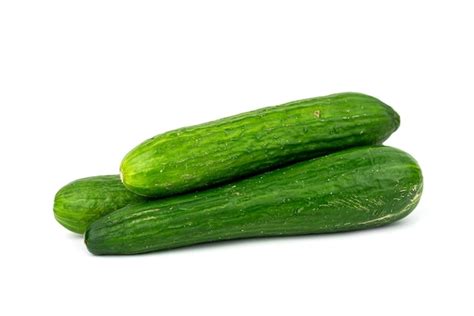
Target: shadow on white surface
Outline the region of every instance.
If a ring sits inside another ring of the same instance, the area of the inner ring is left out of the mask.
[[[82,234],[79,234],[71,232],[65,237],[71,240],[82,240],[84,238]]]

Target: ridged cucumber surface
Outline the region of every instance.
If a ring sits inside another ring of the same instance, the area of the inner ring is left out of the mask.
[[[89,251],[95,254],[135,254],[167,249],[214,241],[264,236],[277,236],[335,232],[369,228],[391,223],[408,215],[416,206],[420,198],[423,185],[421,171],[416,161],[408,154],[395,148],[380,146],[369,146],[352,148],[325,156],[302,162],[222,186],[199,192],[128,206],[104,216],[90,225],[85,235],[85,241]]]
[[[311,158],[353,146],[380,144],[399,127],[399,116],[393,109],[379,100],[367,95],[356,93],[343,93],[322,97],[302,100],[250,112],[195,126],[178,129],[154,137],[139,145],[126,155],[121,164],[121,174],[124,185],[133,192],[146,196],[162,197],[203,188],[272,169],[276,167]]]
[[[131,192],[125,188],[121,182],[119,175],[105,175],[85,178],[74,181],[61,188],[57,193],[54,200],[54,215],[57,221],[66,228],[77,233],[84,233],[88,225],[93,221],[106,214],[123,207],[131,203],[135,203],[145,201],[146,199]]]

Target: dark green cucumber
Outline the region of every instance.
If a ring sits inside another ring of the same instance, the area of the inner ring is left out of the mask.
[[[293,235],[345,231],[375,227],[393,222],[407,216],[418,203],[422,190],[422,174],[417,162],[409,155],[397,149],[380,146],[352,148],[325,156],[302,162],[236,182],[202,191],[129,206],[108,214],[90,225],[85,235],[85,241],[89,251],[95,254],[134,254],[173,248],[214,241],[264,236]]]
[[[121,208],[131,203],[142,202],[145,198],[137,195],[126,189],[121,182],[119,175],[107,175],[105,176],[98,176],[80,179],[72,182],[60,189],[55,196],[54,205],[54,215],[58,222],[71,231],[83,234],[91,222],[108,213]]]
[[[381,143],[399,127],[399,116],[393,109],[377,99],[366,95],[355,93],[342,93],[323,97],[302,100],[250,112],[195,126],[183,128],[162,134],[148,140],[138,146],[126,155],[121,164],[121,174],[124,185],[139,195],[161,197],[203,188],[260,172],[291,163],[308,159],[349,147]]]

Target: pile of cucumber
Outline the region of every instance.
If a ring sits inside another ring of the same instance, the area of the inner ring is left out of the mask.
[[[381,145],[400,125],[399,116],[393,109],[376,98],[358,93],[341,93],[322,97],[312,98],[261,109],[203,124],[170,131],[147,140],[136,147],[125,156],[120,167],[120,175],[98,176],[76,180],[61,188],[54,198],[54,215],[58,222],[71,231],[84,235],[88,250],[94,254],[135,254],[169,249],[214,241],[265,236],[278,236],[336,232],[370,228],[391,223],[408,215],[416,207],[422,192],[423,182],[420,167],[410,155],[398,149]]]

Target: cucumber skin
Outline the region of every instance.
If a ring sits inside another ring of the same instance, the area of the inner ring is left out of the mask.
[[[376,144],[380,144],[398,128],[400,121],[399,115],[390,107],[379,100],[370,96],[356,93],[343,93],[292,102],[278,106],[268,107],[196,126],[182,128],[159,135],[140,144],[126,155],[121,164],[121,175],[124,185],[130,190],[140,195],[158,197],[163,197],[204,188],[265,171],[287,164],[305,160],[350,147]]]
[[[299,163],[209,190],[128,206],[105,216],[91,224],[85,235],[85,243],[92,254],[135,254],[181,247],[206,242],[264,236],[275,236],[338,232],[369,228],[384,225],[403,218],[413,210],[420,199],[423,184],[421,171],[416,161],[409,155],[395,148],[379,146],[353,148]]]
[[[85,178],[76,180],[62,187],[57,193],[54,200],[54,215],[57,221],[66,228],[73,232],[83,234],[90,223],[104,215],[132,203],[144,202],[146,199],[131,192],[125,188],[121,182],[119,175],[105,175]]]

